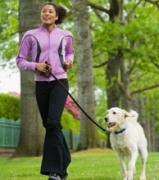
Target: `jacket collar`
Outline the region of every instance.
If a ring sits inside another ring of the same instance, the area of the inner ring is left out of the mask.
[[[39,28],[44,31],[47,31],[48,32],[44,25],[42,23]],[[52,32],[57,29],[57,25],[55,25],[51,32]]]

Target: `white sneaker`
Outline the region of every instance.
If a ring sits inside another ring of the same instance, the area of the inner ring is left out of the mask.
[[[60,176],[59,176],[56,174],[51,174],[50,176],[49,174],[49,179],[47,180],[61,180]]]

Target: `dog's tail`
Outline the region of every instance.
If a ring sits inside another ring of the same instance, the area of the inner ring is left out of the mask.
[[[137,121],[139,116],[139,115],[136,111],[132,110],[129,112],[129,118],[130,116],[132,120]]]

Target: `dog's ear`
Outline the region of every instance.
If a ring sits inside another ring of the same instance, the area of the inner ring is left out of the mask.
[[[124,117],[125,119],[130,116],[129,111],[128,113],[125,109],[124,112]]]

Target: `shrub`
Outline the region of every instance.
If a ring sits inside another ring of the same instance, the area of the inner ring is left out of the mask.
[[[0,118],[2,117],[4,118],[18,120],[20,117],[20,99],[21,98],[17,97],[7,94],[0,94]]]
[[[20,119],[20,97],[16,94],[10,95],[12,94],[0,94],[0,118],[12,119],[16,120]],[[70,98],[68,98],[65,106],[65,110],[62,117],[62,125],[65,130],[67,129],[71,129],[73,132],[78,133],[79,131],[79,120],[76,120],[79,118],[79,114],[78,109],[75,104],[74,104]]]
[[[72,130],[72,132],[77,133],[79,133],[80,125],[80,124],[79,120],[75,119],[72,114],[69,113],[71,112],[69,112],[65,109],[62,116],[62,123],[63,129],[68,130]]]

